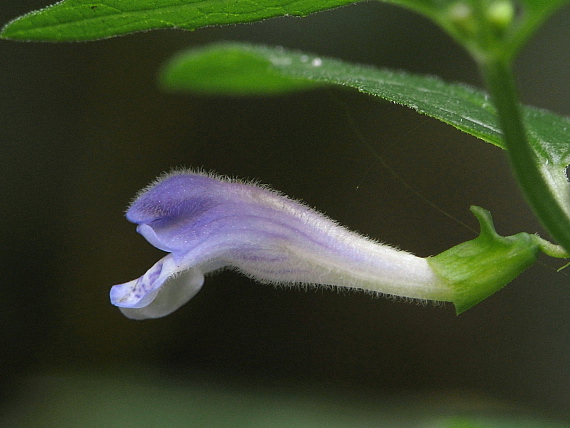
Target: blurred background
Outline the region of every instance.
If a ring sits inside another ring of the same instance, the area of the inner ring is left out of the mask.
[[[271,288],[228,271],[208,278],[202,291],[184,307],[166,318],[144,322],[126,319],[108,300],[109,287],[141,276],[162,254],[135,232],[135,227],[124,219],[124,211],[136,192],[163,172],[175,167],[201,167],[226,175],[259,180],[326,213],[349,228],[422,256],[434,255],[476,235],[459,222],[478,227],[468,208],[472,203],[491,210],[500,234],[542,231],[513,182],[504,154],[498,149],[406,109],[347,90],[327,89],[273,98],[233,98],[164,94],[156,86],[156,75],[162,63],[179,50],[221,40],[248,41],[297,49],[354,62],[441,76],[445,80],[481,86],[476,68],[466,53],[433,24],[412,12],[383,3],[363,3],[299,19],[276,19],[244,26],[202,29],[194,32],[158,31],[88,43],[55,44],[0,42],[0,76],[0,249],[3,277],[0,288],[0,422],[5,426],[414,426],[449,415],[460,427],[465,415],[519,415],[565,423],[570,422],[570,278],[555,260],[544,259],[503,290],[457,318],[451,305],[423,305],[353,293]],[[522,101],[570,116],[569,70],[570,8],[566,7],[550,20],[522,52],[516,65]],[[2,24],[52,1],[3,1],[0,6]],[[368,143],[400,177],[396,178],[366,148]],[[436,210],[403,183],[442,209]]]

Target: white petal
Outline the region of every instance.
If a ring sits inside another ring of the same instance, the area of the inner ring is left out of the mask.
[[[173,257],[169,254],[158,262],[139,279],[122,284],[113,286],[110,293],[112,303],[120,308],[124,315],[133,319],[159,318],[171,313],[189,301],[201,288],[204,282],[203,270],[195,267],[189,269],[187,265],[179,265],[175,263]]]

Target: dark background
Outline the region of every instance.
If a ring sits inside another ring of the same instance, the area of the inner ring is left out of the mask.
[[[570,277],[551,268],[561,264],[545,259],[499,293],[457,318],[451,305],[435,306],[372,298],[364,294],[280,289],[259,285],[230,271],[208,278],[203,289],[189,304],[167,318],[139,323],[125,318],[108,301],[109,286],[141,276],[161,256],[122,216],[133,195],[161,173],[174,167],[201,167],[227,175],[257,179],[324,212],[350,228],[423,256],[434,255],[475,235],[446,214],[477,228],[467,208],[474,203],[492,211],[499,233],[542,232],[514,184],[502,151],[404,108],[346,90],[328,89],[274,98],[234,98],[163,94],[156,86],[156,73],[165,59],[181,49],[221,40],[238,40],[285,46],[351,61],[435,75],[480,86],[477,69],[465,52],[430,22],[411,12],[385,4],[364,3],[300,19],[277,19],[245,26],[201,29],[195,32],[159,31],[88,43],[58,44],[0,42],[0,246],[2,279],[0,289],[1,390],[5,408],[23,401],[25,382],[45,374],[131,370],[137,367],[180,381],[197,378],[277,389],[286,384],[337,392],[353,398],[371,394],[437,394],[448,398],[467,394],[547,417],[565,418],[570,395]],[[546,24],[518,58],[517,73],[523,102],[570,115],[569,70],[570,8],[565,8]],[[2,1],[0,13],[3,24],[50,1]],[[398,180],[367,149],[361,137],[398,173]],[[444,211],[439,212],[407,188],[403,181]]]

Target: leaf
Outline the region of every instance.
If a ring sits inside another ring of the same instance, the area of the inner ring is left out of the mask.
[[[313,13],[339,7],[358,2],[363,0],[98,0],[64,0],[51,6],[24,15],[7,24],[0,33],[0,38],[17,40],[54,41],[83,41],[100,39],[142,31],[170,28],[193,30],[207,26],[217,26],[253,22],[280,16],[292,16],[303,17]],[[400,5],[434,18],[451,3],[457,0],[379,0],[385,2]]]
[[[0,38],[18,40],[53,41],[79,41],[94,40],[154,29],[174,28],[192,30],[208,26],[217,26],[253,22],[280,16],[306,16],[310,14],[351,4],[362,0],[101,0],[64,0],[53,5],[24,15],[7,24],[0,33]],[[379,0],[402,6],[422,14],[435,21],[466,47],[471,48],[477,36],[464,30],[484,21],[474,13],[480,6],[481,0]],[[555,10],[570,0],[521,0],[522,8],[518,21],[503,35],[509,51],[515,52],[536,28]],[[505,0],[506,7],[513,6]]]
[[[267,59],[240,49],[233,49],[228,45],[221,45],[219,49],[210,49],[190,51],[178,57],[173,58],[169,65],[168,72],[163,75],[163,86],[172,90],[224,95],[275,95],[324,86],[320,82],[287,76],[268,65]]]
[[[32,12],[14,20],[3,29],[0,35],[4,39],[47,41],[77,41],[94,40],[146,30],[172,28],[191,30],[207,26],[223,25],[252,22],[279,16],[304,16],[318,11],[330,9],[353,3],[355,0],[175,0],[65,0],[52,6]]]
[[[187,51],[178,55],[166,64],[161,74],[161,83],[167,90],[221,93],[232,95],[258,95],[262,92],[261,88],[250,91],[257,81],[269,78],[285,93],[287,85],[290,90],[306,89],[299,82],[345,86],[403,105],[449,124],[460,130],[504,149],[496,111],[488,97],[483,91],[461,84],[451,84],[434,77],[409,74],[404,72],[378,69],[372,67],[345,63],[341,61],[283,49],[234,43],[221,43],[200,49]],[[528,128],[529,139],[538,154],[552,166],[565,166],[570,164],[570,148],[569,141],[570,119],[547,111],[525,105],[523,112]],[[280,86],[276,82],[280,75],[282,80]],[[215,76],[209,82],[207,76]],[[271,95],[277,91],[265,91]]]

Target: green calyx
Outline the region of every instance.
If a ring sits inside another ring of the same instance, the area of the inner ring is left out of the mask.
[[[536,262],[540,250],[551,256],[561,258],[568,257],[567,253],[559,247],[544,240],[538,236],[525,233],[520,233],[506,237],[499,236],[495,230],[490,212],[477,206],[472,206],[470,210],[479,221],[481,229],[480,235],[476,239],[462,243],[427,260],[438,276],[450,285],[455,292],[454,304],[458,315],[485,299],[503,287]]]

